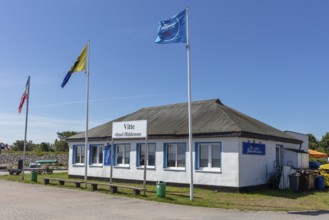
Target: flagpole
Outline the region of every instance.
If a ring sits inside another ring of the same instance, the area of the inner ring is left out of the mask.
[[[87,55],[87,70],[86,75],[87,73],[86,91],[86,123],[85,140],[85,174],[84,178],[85,184],[85,188],[87,188],[87,180],[88,156],[88,124],[89,106],[89,66],[90,48],[90,40],[88,40]]]
[[[144,163],[144,169],[143,184],[143,188],[146,189],[146,176],[148,161],[148,136],[147,123],[146,126],[146,131],[145,144],[145,148]],[[144,192],[144,196],[146,192],[146,191],[145,189]]]
[[[27,132],[28,116],[29,102],[30,86],[30,76],[28,76],[28,82],[27,99],[26,111],[25,126],[25,130],[24,141],[23,158],[22,175],[22,180],[24,180],[24,172],[25,156],[26,152],[27,136]]]
[[[189,143],[190,161],[190,201],[194,200],[193,199],[193,156],[192,137],[192,124],[191,105],[191,84],[190,65],[190,51],[189,32],[189,27],[188,6],[186,9],[186,29],[187,35],[186,33],[187,39],[186,45],[187,51],[187,59],[188,79],[188,111],[189,131]]]
[[[112,184],[113,178],[113,174],[114,158],[114,138],[112,134],[111,140],[112,138],[111,142],[110,157],[111,157],[110,162],[111,162],[110,173],[110,184]],[[113,121],[112,123],[112,130],[113,128]]]

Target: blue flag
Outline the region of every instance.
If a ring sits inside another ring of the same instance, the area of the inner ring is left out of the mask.
[[[108,144],[109,145],[105,146],[104,153],[104,165],[107,166],[111,165],[111,146]]]
[[[155,42],[160,44],[175,43],[186,43],[186,9],[171,18],[167,20],[160,21],[159,24],[158,32],[158,36]]]

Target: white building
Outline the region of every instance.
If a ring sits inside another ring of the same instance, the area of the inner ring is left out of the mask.
[[[270,174],[280,169],[287,164],[296,168],[303,166],[302,161],[297,156],[303,143],[302,139],[276,129],[222,104],[219,99],[192,102],[193,132],[193,173],[195,186],[215,188],[222,190],[240,191],[247,188],[266,184]],[[187,103],[145,108],[89,130],[88,155],[88,178],[110,178],[110,147],[112,131],[112,122],[143,120],[148,120],[148,149],[149,153],[147,171],[147,182],[164,181],[168,184],[183,184],[188,185],[190,181],[190,162],[188,140],[188,112]],[[114,147],[114,153],[113,178],[117,180],[132,181],[143,181],[144,153],[144,139],[127,139],[125,140],[115,140]],[[69,176],[84,176],[85,172],[84,162],[85,158],[84,151],[84,131],[69,138],[70,153],[69,160]]]

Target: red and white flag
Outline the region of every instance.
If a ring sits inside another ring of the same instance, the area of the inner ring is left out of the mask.
[[[28,93],[29,91],[30,78],[28,78],[25,89],[21,97],[21,99],[18,110],[18,113],[21,113],[25,100],[27,100],[29,95]]]

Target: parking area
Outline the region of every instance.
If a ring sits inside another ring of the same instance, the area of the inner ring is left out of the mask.
[[[0,213],[1,219],[32,219],[36,220],[47,219],[106,219],[118,219],[122,220],[129,219],[176,219],[180,220],[191,219],[203,219],[212,220],[219,219],[234,220],[239,219],[243,220],[262,219],[274,220],[275,219],[295,220],[314,219],[329,219],[329,214],[325,211],[295,213],[277,212],[250,212],[231,210],[216,209],[176,205],[164,203],[146,201],[139,199],[115,196],[107,194],[48,186],[33,184],[26,184],[15,182],[0,180]]]

